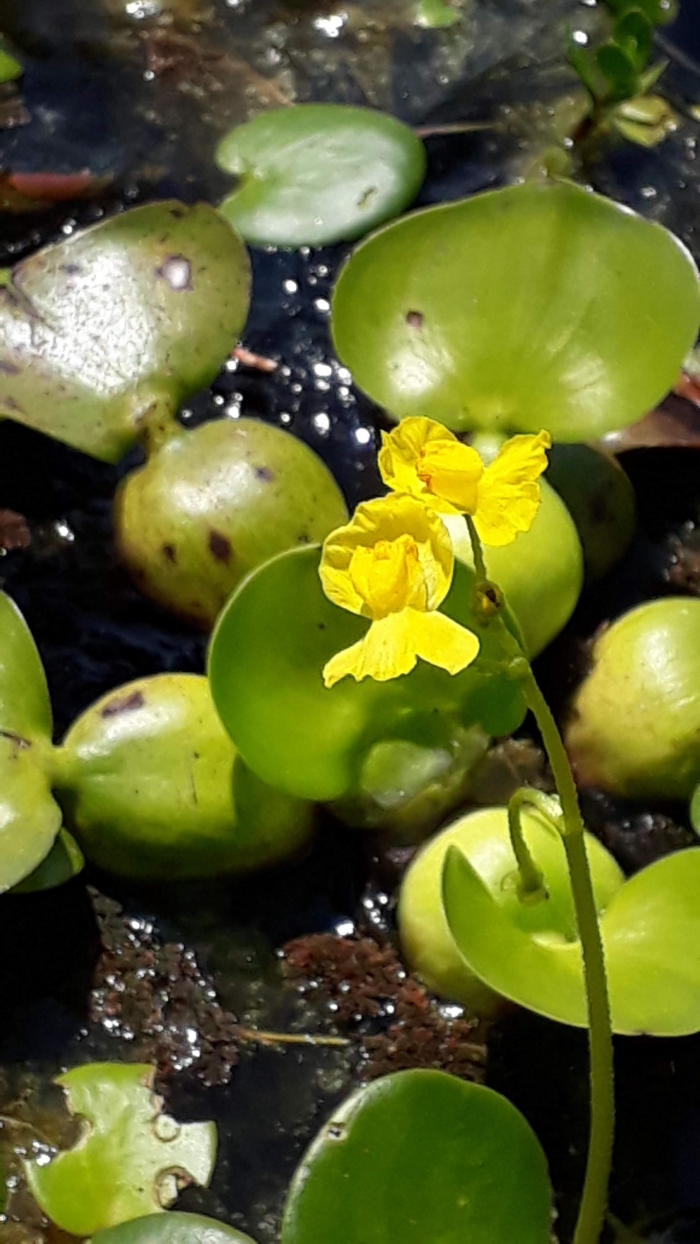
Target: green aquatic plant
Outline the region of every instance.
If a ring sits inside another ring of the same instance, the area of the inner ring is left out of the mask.
[[[580,782],[631,798],[667,798],[688,799],[700,778],[700,681],[697,674],[700,649],[700,601],[691,598],[669,597],[647,602],[619,617],[596,641],[592,655],[592,668],[575,693],[566,730],[566,745]]]
[[[327,537],[319,560],[309,551],[300,593],[300,554],[284,554],[253,574],[233,597],[219,621],[210,650],[209,668],[214,699],[224,722],[248,763],[289,789],[313,783],[317,798],[336,798],[353,780],[362,748],[377,742],[391,712],[391,732],[416,743],[416,731],[443,727],[454,715],[493,730],[496,709],[529,707],[537,717],[564,810],[556,824],[569,876],[574,925],[583,946],[584,997],[591,1047],[591,1134],[586,1178],[574,1244],[595,1244],[602,1228],[614,1128],[612,1036],[604,957],[576,790],[559,733],[536,682],[514,621],[508,617],[501,588],[488,578],[482,545],[500,551],[532,528],[539,509],[549,435],[514,436],[487,465],[474,448],[463,445],[441,423],[414,416],[384,438],[378,464],[390,496],[359,505],[350,522]],[[291,597],[290,586],[310,606],[292,644],[285,642],[282,659],[272,602]],[[475,569],[457,562],[443,515],[465,516]],[[524,904],[544,895],[544,884],[523,848],[514,861],[523,882],[515,896]],[[270,707],[273,687],[290,691]],[[493,1239],[493,1222],[483,1223]],[[254,642],[258,659],[249,659]]]
[[[574,521],[581,541],[587,582],[592,582],[606,575],[621,558],[632,540],[636,524],[636,504],[634,490],[628,476],[616,458],[600,449],[585,445],[558,444],[551,447],[546,479],[562,498]]]
[[[338,278],[332,302],[332,330],[338,353],[361,387],[395,419],[425,415],[459,431],[486,431],[502,436],[548,428],[554,442],[591,440],[639,419],[669,391],[696,336],[700,319],[700,298],[696,268],[690,256],[670,233],[624,208],[569,182],[547,181],[504,188],[418,212],[383,228],[356,249]]]
[[[49,702],[41,663],[26,625],[9,598],[0,593],[0,723],[0,775],[4,783],[1,813],[3,888],[27,892],[64,883],[82,868],[82,849],[89,860],[111,872],[143,880],[181,879],[260,869],[300,850],[313,834],[313,816],[309,804],[265,784],[245,766],[215,712],[205,676],[162,673],[133,682],[104,696],[75,722],[59,747],[52,746]]]
[[[179,405],[211,382],[236,343],[248,310],[251,269],[244,245],[228,223],[206,204],[190,207],[170,202],[135,208],[25,259],[8,273],[0,291],[0,417],[11,418],[106,462],[116,462],[139,442],[146,453],[146,464],[127,475],[115,499],[115,538],[124,561],[141,589],[162,605],[207,628],[231,591],[253,566],[285,548],[323,538],[346,514],[341,492],[317,455],[290,434],[255,420],[221,420],[187,431],[176,420]]]
[[[552,1210],[545,1157],[525,1119],[506,1099],[491,1090],[437,1071],[413,1070],[392,1074],[353,1093],[333,1114],[302,1159],[290,1187],[282,1225],[281,1244],[324,1244],[333,1239],[347,1244],[392,1244],[399,1239],[406,1244],[425,1244],[426,1240],[440,1240],[441,1244],[487,1244],[518,1239],[518,1244],[549,1244]]]
[[[592,45],[578,31],[569,41],[568,58],[588,92],[590,100],[588,117],[576,138],[589,142],[612,130],[633,142],[646,147],[654,147],[678,126],[672,109],[664,98],[651,92],[666,68],[666,60],[650,64],[655,28],[672,21],[677,11],[675,0],[603,0],[611,16],[604,39]]]
[[[402,212],[413,201],[425,176],[426,154],[420,138],[409,128],[390,115],[370,109],[338,104],[300,104],[263,114],[232,130],[219,144],[215,159],[220,168],[240,179],[237,188],[223,200],[219,209],[249,243],[287,247],[321,246],[362,236],[378,225]]]
[[[154,1068],[146,1064],[88,1063],[59,1076],[56,1081],[64,1090],[68,1110],[82,1121],[82,1134],[73,1149],[60,1152],[47,1163],[35,1159],[24,1163],[28,1187],[42,1210],[62,1230],[79,1237],[90,1236],[106,1228],[162,1210],[175,1201],[180,1187],[193,1182],[206,1186],[212,1177],[216,1154],[217,1134],[214,1122],[180,1123],[161,1112],[162,1100],[153,1093]]]

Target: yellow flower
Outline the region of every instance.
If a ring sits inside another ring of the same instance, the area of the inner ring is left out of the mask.
[[[351,612],[370,618],[372,623],[362,640],[332,657],[323,670],[325,686],[330,687],[347,675],[385,681],[411,672],[419,657],[454,674],[467,667],[477,656],[480,644],[476,636],[437,610],[450,589],[455,561],[448,532],[439,517],[418,500],[408,495],[393,495],[359,505],[351,521],[331,534],[324,543],[319,575],[326,595],[334,603]]]
[[[383,480],[392,490],[413,495],[439,512],[467,514],[472,517],[479,537],[488,546],[502,546],[511,543],[519,533],[530,530],[541,500],[539,477],[547,466],[546,450],[552,445],[550,435],[545,430],[536,435],[517,435],[505,443],[492,463],[486,467],[476,450],[463,444],[443,425],[424,417],[411,417],[402,421],[394,431],[384,435],[378,461]]]

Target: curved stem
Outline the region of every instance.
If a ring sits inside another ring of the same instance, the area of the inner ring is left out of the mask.
[[[525,788],[521,788],[515,791],[508,804],[508,821],[511,843],[520,875],[517,890],[520,901],[529,904],[544,901],[548,896],[543,873],[536,864],[529,850],[523,833],[521,813],[524,805],[537,806],[537,801],[532,796],[538,793]]]
[[[564,825],[563,839],[570,876],[579,937],[582,947],[589,1027],[590,1075],[590,1136],[585,1180],[573,1244],[597,1244],[603,1227],[612,1157],[615,1117],[613,1040],[604,954],[584,836],[584,830],[576,788],[562,740],[550,709],[530,669],[521,681],[526,701],[537,722],[550,763],[561,802]]]
[[[485,564],[482,544],[475,527],[474,520],[470,515],[466,514],[465,518],[471,543],[474,560],[474,565],[477,581],[488,581],[488,576]]]

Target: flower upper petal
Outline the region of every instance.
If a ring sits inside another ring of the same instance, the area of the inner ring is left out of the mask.
[[[545,430],[536,435],[519,435],[512,438],[503,446],[496,458],[486,469],[478,485],[478,494],[474,520],[478,535],[485,544],[492,546],[503,546],[512,542],[518,534],[529,530],[537,513],[541,498],[539,478],[547,465],[546,451],[551,445],[551,438]]]
[[[443,425],[425,417],[407,417],[390,433],[382,433],[382,446],[378,455],[378,466],[384,483],[394,492],[411,494],[422,499],[424,503],[439,512],[456,512],[449,500],[433,492],[428,483],[419,475],[419,467],[426,454],[432,451],[449,451],[451,446],[459,447],[460,443],[451,431]]]
[[[410,606],[423,609],[435,609],[447,595],[452,579],[454,559],[450,538],[442,521],[416,498],[408,495],[392,494],[359,505],[351,521],[328,536],[324,544],[319,572],[325,594],[334,603],[352,612],[377,619]]]
[[[324,684],[330,688],[341,679],[349,675],[359,681],[368,676],[377,681],[386,681],[408,673],[414,668],[418,657],[453,674],[465,669],[478,656],[479,640],[474,634],[443,614],[436,612],[425,613],[408,607],[372,623],[362,640],[332,657],[323,669]]]

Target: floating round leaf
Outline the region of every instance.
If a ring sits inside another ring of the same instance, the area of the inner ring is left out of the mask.
[[[318,575],[319,549],[305,549],[279,555],[250,575],[233,595],[218,622],[210,647],[209,673],[214,701],[224,724],[246,764],[266,782],[299,797],[324,801],[337,799],[358,786],[366,753],[378,742],[403,739],[425,747],[442,746],[456,725],[481,724],[488,734],[508,734],[524,717],[524,704],[516,684],[504,676],[483,673],[479,660],[457,676],[420,662],[410,674],[385,683],[344,679],[330,690],[323,686],[322,669],[331,656],[362,638],[369,621],[339,608],[325,597]],[[457,563],[453,584],[443,610],[480,636],[483,657],[495,657],[497,642],[469,610],[474,573]]]
[[[440,1244],[549,1243],[551,1220],[551,1201],[544,1153],[526,1121],[504,1096],[436,1070],[411,1070],[390,1075],[356,1092],[341,1105],[307,1151],[292,1181],[282,1226],[281,1244],[328,1244],[328,1240],[352,1244],[420,1244],[440,1240]]]
[[[541,486],[541,504],[530,530],[520,534],[513,543],[500,547],[484,547],[486,571],[502,590],[520,627],[527,655],[532,658],[542,651],[561,630],[569,619],[577,603],[583,583],[583,557],[581,545],[574,522],[567,508],[553,489],[543,482]],[[473,568],[473,556],[467,526],[462,516],[442,515],[451,535],[456,556]]]
[[[206,678],[197,675],[163,674],[135,681],[102,698],[74,723],[54,757],[55,783],[69,823],[90,860],[107,870],[130,877],[160,879],[194,878],[263,867],[297,851],[311,836],[313,824],[311,807],[268,786],[245,767],[215,713]]]
[[[128,476],[117,495],[115,507],[116,536],[122,556],[141,589],[161,604],[210,628],[234,588],[249,571],[282,550],[322,540],[348,518],[343,498],[329,470],[311,449],[290,434],[256,419],[210,421],[193,431],[179,431],[155,451],[144,467]]]
[[[222,169],[241,178],[241,185],[223,201],[220,209],[247,241],[258,245],[319,246],[360,237],[378,224],[400,213],[414,199],[425,174],[425,153],[421,140],[406,126],[387,114],[369,109],[335,104],[303,104],[268,112],[233,130],[219,145],[215,160]]]
[[[566,733],[567,748],[581,784],[595,786],[629,798],[688,798],[700,779],[700,599],[669,597],[645,603],[621,616],[601,635],[594,647],[592,670],[576,692]]]
[[[481,841],[472,860],[457,846],[448,846],[443,875],[443,902],[449,928],[468,969],[495,992],[551,1019],[576,1026],[587,1026],[587,1014],[580,945],[565,909],[551,899],[531,907],[521,904],[515,894],[513,860],[503,848],[508,839],[505,809],[490,810],[501,818],[492,847]],[[700,847],[664,857],[615,888],[616,867],[610,856],[603,888],[598,888],[599,915],[609,985],[613,1028],[618,1034],[676,1036],[700,1031],[700,912],[696,898],[700,890]],[[555,869],[543,858],[545,881],[554,898],[562,890],[563,862]],[[531,842],[538,863],[537,844]]]
[[[169,202],[135,208],[39,252],[18,264],[0,289],[0,416],[14,419],[105,461],[117,461],[148,425],[155,438],[185,398],[207,386],[236,341],[247,312],[250,279],[248,258],[240,239],[215,210],[204,203],[191,207]]]
[[[197,1214],[172,1211],[166,1214],[153,1214],[98,1232],[93,1238],[92,1244],[254,1244],[251,1238],[225,1223]]]
[[[152,1092],[154,1068],[143,1064],[94,1063],[75,1068],[55,1080],[64,1088],[69,1110],[84,1120],[84,1133],[73,1149],[59,1153],[48,1165],[26,1160],[25,1171],[31,1193],[47,1216],[62,1230],[82,1238],[123,1222],[162,1210],[176,1199],[178,1184],[195,1182],[206,1186],[212,1175],[216,1152],[216,1126],[212,1123],[181,1124],[160,1113],[162,1102]]]
[[[700,294],[694,261],[670,233],[606,199],[564,181],[517,185],[416,213],[381,230],[357,249],[338,279],[333,302],[332,326],[338,354],[352,371],[358,384],[397,419],[413,414],[439,419],[453,429],[497,429],[500,433],[549,431],[555,440],[587,440],[639,419],[673,386],[685,354],[695,341],[700,320]]]

